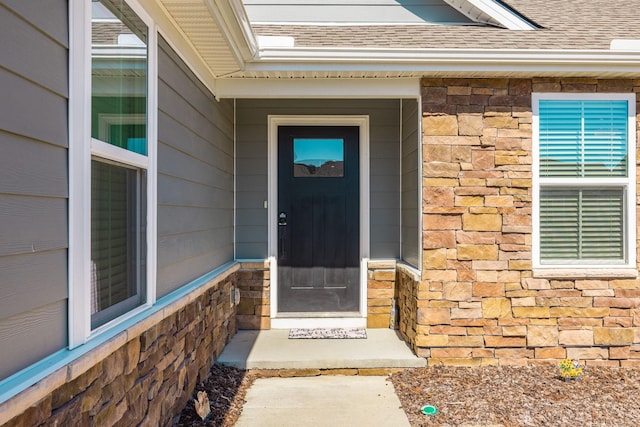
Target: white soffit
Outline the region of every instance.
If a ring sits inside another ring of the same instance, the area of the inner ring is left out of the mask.
[[[486,23],[504,27],[511,30],[535,30],[536,26],[514,12],[499,1],[491,0],[443,0],[446,2],[464,15],[477,22]]]
[[[164,7],[189,40],[203,60],[216,76],[221,76],[238,71],[242,68],[242,59],[240,54],[232,50],[228,41],[213,15],[211,8],[206,5],[204,0],[161,0]]]

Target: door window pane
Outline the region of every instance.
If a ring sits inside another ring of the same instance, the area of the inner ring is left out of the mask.
[[[293,145],[293,156],[294,162],[293,173],[294,177],[344,177],[344,139],[303,139],[295,138]]]
[[[144,300],[146,262],[145,258],[146,248],[146,215],[144,211],[145,189],[145,179],[143,171],[94,160],[92,161],[91,240],[92,279],[91,300],[92,328],[99,326],[141,304]]]
[[[92,138],[141,154],[147,155],[147,120],[146,116],[147,104],[147,72],[148,66],[147,27],[123,0],[102,0],[92,2]]]

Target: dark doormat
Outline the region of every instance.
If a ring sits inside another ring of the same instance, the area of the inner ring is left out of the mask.
[[[367,339],[365,328],[294,328],[290,330],[288,338],[291,339]]]

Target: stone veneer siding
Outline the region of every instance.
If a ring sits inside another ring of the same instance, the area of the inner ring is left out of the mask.
[[[599,92],[640,93],[640,80],[571,78],[497,79],[422,79],[423,137],[423,282],[415,289],[400,289],[404,299],[411,293],[417,298],[414,350],[431,364],[474,365],[514,364],[519,365],[568,357],[586,361],[587,365],[640,366],[640,282],[634,278],[583,277],[570,279],[534,276],[532,269],[532,92]],[[400,323],[409,337],[412,327]]]
[[[207,378],[211,366],[236,331],[235,308],[230,302],[230,295],[235,282],[237,266],[225,273],[82,356],[1,405],[0,406],[0,425],[23,426],[43,425],[72,426],[170,426],[189,400],[197,384]]]
[[[423,284],[418,274],[410,272],[407,268],[398,268],[396,276],[396,281],[398,292],[398,300],[397,304],[398,318],[397,328],[403,339],[414,349],[416,349],[418,304],[419,300],[418,295]]]
[[[368,267],[368,305],[367,328],[387,328],[398,329],[406,342],[413,344],[416,335],[415,331],[417,307],[417,295],[414,291],[420,284],[420,271],[400,261],[370,261]],[[395,304],[395,314],[392,308]]]
[[[396,261],[370,261],[368,265],[367,278],[368,276],[367,301],[367,328],[389,328],[391,325],[391,314],[392,306],[397,298],[395,282],[396,272]]]
[[[238,311],[237,320],[239,329],[248,329],[253,330],[270,329],[270,264],[267,260],[263,262],[242,262],[237,277],[237,285],[240,290],[240,301],[238,307]]]

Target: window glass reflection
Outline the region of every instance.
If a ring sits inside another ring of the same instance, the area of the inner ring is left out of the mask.
[[[293,150],[294,165],[293,170],[294,177],[344,177],[344,139],[294,139]]]
[[[147,27],[123,0],[102,0],[92,2],[92,137],[111,144],[143,155],[147,155],[147,72],[148,66]]]

